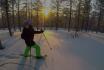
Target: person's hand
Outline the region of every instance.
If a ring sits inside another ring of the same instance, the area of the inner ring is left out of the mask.
[[[45,31],[41,29],[42,34],[43,32]]]

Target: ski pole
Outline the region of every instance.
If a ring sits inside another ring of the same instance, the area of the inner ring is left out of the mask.
[[[44,33],[42,33],[47,42],[48,46],[50,46],[50,45]],[[52,47],[50,47],[50,50],[52,50]]]
[[[31,50],[31,46],[30,49],[30,66],[31,64],[31,55],[32,57]]]

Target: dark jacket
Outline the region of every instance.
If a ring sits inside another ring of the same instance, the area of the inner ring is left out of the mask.
[[[21,33],[21,38],[24,39],[27,46],[33,46],[35,43],[33,39],[34,39],[34,34],[39,34],[44,32],[42,31],[33,31],[35,30],[31,27],[27,28],[23,28],[22,35]]]

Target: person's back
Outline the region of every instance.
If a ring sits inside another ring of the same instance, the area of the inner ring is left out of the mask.
[[[29,27],[30,28],[24,28],[23,31],[23,35],[25,40],[32,40],[34,35],[34,30],[33,29]]]

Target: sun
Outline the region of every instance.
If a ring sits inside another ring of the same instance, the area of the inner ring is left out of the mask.
[[[49,10],[45,9],[44,12],[45,15],[47,16],[49,14]]]
[[[51,11],[47,8],[44,8],[43,10],[43,14],[44,16],[48,16],[50,12]]]

